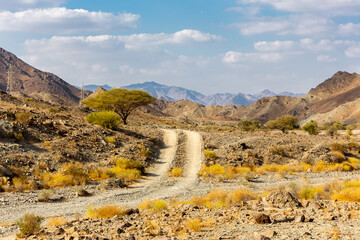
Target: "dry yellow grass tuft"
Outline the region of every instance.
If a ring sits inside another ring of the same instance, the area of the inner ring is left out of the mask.
[[[198,218],[194,218],[196,219],[187,219],[184,224],[184,227],[187,229],[191,231],[196,232],[200,231],[204,226],[204,224],[202,220]]]
[[[190,201],[192,205],[200,206],[204,206],[208,208],[224,208],[232,206],[240,203],[246,201],[252,200],[257,198],[257,196],[252,192],[246,189],[239,189],[235,190],[223,191],[222,189],[218,189],[211,192],[205,196],[203,197],[195,197]]]
[[[213,159],[217,158],[217,156],[215,152],[214,151],[205,149],[203,152],[206,158],[209,159]]]
[[[49,227],[56,226],[60,226],[65,224],[69,221],[67,219],[62,216],[60,217],[52,217],[48,219],[47,220],[45,225]]]
[[[120,207],[113,205],[106,205],[108,206],[98,207],[100,208],[90,207],[88,208],[87,215],[88,218],[102,218],[106,219],[111,218],[117,215],[118,216],[123,216],[124,214],[124,209],[121,207]]]
[[[160,211],[168,209],[168,205],[166,201],[162,200],[147,200],[139,204],[139,209],[145,210],[149,210],[153,212],[162,212]]]

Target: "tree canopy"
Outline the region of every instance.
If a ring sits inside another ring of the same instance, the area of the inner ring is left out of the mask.
[[[289,130],[293,130],[294,129],[299,128],[299,126],[297,122],[297,118],[293,116],[287,115],[286,116],[282,116],[277,118],[277,119],[270,121],[266,123],[266,126],[273,129],[278,129],[285,133]]]
[[[114,88],[90,98],[83,100],[82,103],[88,106],[97,110],[104,111],[104,110],[109,111],[113,111],[119,115],[123,121],[126,126],[127,123],[127,119],[130,114],[137,108],[151,103],[155,101],[156,99],[146,92],[141,90],[128,90],[120,88]]]

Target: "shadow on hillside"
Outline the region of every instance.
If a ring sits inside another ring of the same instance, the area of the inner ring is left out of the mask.
[[[133,131],[125,129],[122,129],[118,130],[118,131],[127,135],[130,136],[140,139],[144,139],[147,138],[143,135]]]

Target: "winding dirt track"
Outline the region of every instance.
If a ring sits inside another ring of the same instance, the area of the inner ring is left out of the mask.
[[[0,221],[10,222],[18,219],[27,212],[31,212],[45,217],[58,216],[69,216],[75,213],[85,213],[88,206],[96,206],[112,204],[131,207],[135,207],[141,202],[146,199],[167,198],[167,197],[178,196],[194,189],[195,183],[197,179],[197,173],[200,168],[203,159],[202,152],[202,138],[199,133],[188,131],[183,131],[186,135],[186,154],[187,158],[184,167],[184,177],[178,178],[174,181],[168,181],[167,172],[175,158],[177,147],[178,132],[183,130],[164,130],[164,139],[165,147],[161,150],[160,157],[156,163],[148,171],[148,177],[141,180],[127,189],[119,189],[107,191],[91,197],[78,198],[70,199],[64,202],[54,203],[18,203],[15,205],[0,207]]]

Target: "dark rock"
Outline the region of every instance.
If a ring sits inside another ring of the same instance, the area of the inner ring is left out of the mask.
[[[254,218],[256,222],[256,223],[261,224],[270,224],[271,222],[271,220],[269,216],[265,214],[261,213],[257,214]]]

